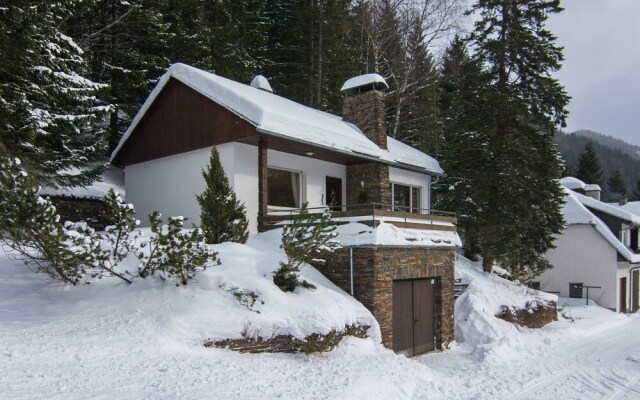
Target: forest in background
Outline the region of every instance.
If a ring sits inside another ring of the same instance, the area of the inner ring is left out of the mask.
[[[258,73],[268,78],[276,94],[319,109],[341,115],[342,95],[338,90],[347,78],[364,73],[380,73],[391,86],[385,95],[388,134],[437,158],[447,173],[434,188],[437,208],[458,212],[458,227],[465,238],[468,256],[482,256],[484,269],[490,272],[496,260],[519,277],[539,273],[550,266],[542,256],[563,227],[561,208],[564,194],[558,183],[563,167],[554,141],[555,131],[565,123],[569,97],[553,74],[563,63],[562,48],[556,45],[554,35],[544,26],[550,14],[562,12],[559,0],[477,0],[472,6],[463,0],[170,0],[14,0],[0,8],[0,143],[12,157],[20,158],[29,172],[43,185],[86,185],[101,175],[110,153],[158,79],[171,63],[182,62],[247,84]],[[451,40],[440,58],[433,56],[434,43],[453,37],[464,17],[475,21],[470,31]]]

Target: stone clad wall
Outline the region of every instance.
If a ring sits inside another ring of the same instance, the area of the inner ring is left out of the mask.
[[[455,249],[446,248],[401,247],[379,246],[375,247],[353,247],[354,263],[354,297],[370,310],[380,325],[384,344],[388,348],[393,348],[393,281],[404,279],[429,278],[435,279],[435,300],[434,311],[437,348],[442,349],[454,340],[454,275]],[[350,272],[349,249],[344,248],[327,257],[324,265],[315,265],[318,269],[343,290],[350,294]]]
[[[349,94],[345,97],[343,111],[343,115],[346,120],[354,124],[372,141],[378,145],[381,149],[387,149],[387,131],[385,117],[384,93],[377,90],[370,90],[365,92]]]
[[[391,205],[391,192],[389,176],[389,166],[381,163],[367,163],[363,164],[348,165],[346,169],[346,204],[350,205],[368,203],[381,203],[387,205]],[[366,193],[366,201],[360,198],[360,192]],[[364,181],[364,188],[361,186]]]

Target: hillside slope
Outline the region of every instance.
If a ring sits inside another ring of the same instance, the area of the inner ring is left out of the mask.
[[[558,132],[555,137],[558,148],[567,166],[573,171],[577,171],[579,156],[584,150],[587,143],[591,141],[598,157],[603,171],[603,188],[606,193],[606,183],[609,176],[613,170],[618,169],[622,175],[629,192],[632,192],[636,185],[637,179],[640,179],[640,156],[636,151],[640,151],[640,147],[632,145],[617,139],[608,137],[612,140],[605,140],[601,138],[606,136],[594,133],[595,134],[587,136],[583,135],[584,131],[568,133]],[[603,143],[612,143],[616,145],[615,149]]]

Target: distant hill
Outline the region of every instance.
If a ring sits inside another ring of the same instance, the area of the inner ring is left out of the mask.
[[[555,139],[559,150],[566,164],[571,171],[576,171],[578,166],[578,159],[580,155],[584,150],[586,144],[591,141],[598,156],[603,172],[603,182],[604,198],[606,198],[607,192],[606,183],[611,172],[617,168],[620,172],[626,184],[629,193],[633,192],[636,185],[636,181],[640,178],[640,147],[636,146],[615,138],[591,131],[582,130],[571,133],[557,132]]]
[[[634,145],[627,142],[623,140],[607,135],[593,131],[589,130],[578,130],[573,132],[573,134],[586,137],[592,140],[608,147],[615,150],[619,150],[624,153],[631,155],[632,157],[640,159],[640,146]]]

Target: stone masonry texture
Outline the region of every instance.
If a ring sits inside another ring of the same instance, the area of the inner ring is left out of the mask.
[[[431,278],[435,280],[435,292],[434,317],[437,349],[446,348],[454,339],[454,275],[455,249],[443,248],[374,246],[370,247],[353,247],[354,297],[370,310],[380,325],[383,343],[388,348],[393,349],[393,280]],[[350,294],[350,252],[348,248],[344,248],[324,257],[327,261],[323,264],[313,265],[342,289]]]
[[[389,166],[381,163],[367,163],[363,164],[347,165],[346,190],[346,197],[347,205],[361,204],[366,203],[381,203],[387,205],[391,205],[391,191],[389,177]],[[364,199],[361,193],[365,193]],[[364,187],[361,185],[364,181]]]
[[[380,148],[387,149],[387,131],[385,119],[384,93],[377,90],[370,90],[365,92],[346,95],[343,110],[343,117],[348,121],[355,124],[370,140],[377,144]]]

